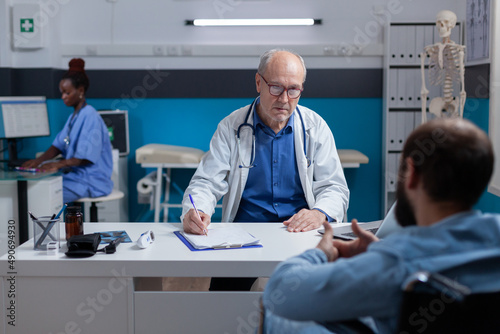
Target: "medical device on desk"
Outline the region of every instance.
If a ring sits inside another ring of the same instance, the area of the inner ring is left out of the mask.
[[[258,96],[252,103],[249,108],[244,122],[238,127],[236,136],[237,136],[238,155],[240,154],[241,150],[240,132],[243,127],[247,126],[251,128],[252,134],[252,152],[250,157],[250,161],[249,165],[245,165],[240,156],[240,163],[239,168],[250,168],[254,167],[255,153],[255,144],[256,140],[255,135],[255,127],[251,124],[247,122],[249,118],[252,110],[255,110],[255,105],[259,98]],[[305,127],[301,113],[297,105],[296,109],[301,121],[303,131],[304,149],[304,154],[306,158],[307,162],[307,167],[311,166],[311,161],[307,155],[306,136],[306,132]]]
[[[146,248],[151,244],[154,242],[155,238],[154,234],[152,230],[145,231],[147,232],[142,233],[137,242],[138,247],[142,248],[142,249]]]

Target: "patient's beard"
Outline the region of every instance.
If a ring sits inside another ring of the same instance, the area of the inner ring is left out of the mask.
[[[404,190],[404,183],[402,180],[398,180],[396,198],[397,201],[395,209],[395,215],[396,219],[400,225],[404,227],[408,226],[417,225],[414,212],[412,207]]]

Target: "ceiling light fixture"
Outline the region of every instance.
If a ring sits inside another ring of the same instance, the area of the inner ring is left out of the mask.
[[[203,26],[307,26],[318,25],[322,24],[322,19],[302,18],[297,18],[295,19],[202,19],[186,20],[184,25]]]

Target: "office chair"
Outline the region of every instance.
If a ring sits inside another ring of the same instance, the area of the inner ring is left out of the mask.
[[[124,197],[124,193],[121,191],[117,189],[112,189],[112,191],[109,195],[98,197],[93,197],[95,198],[89,197],[81,198],[75,201],[75,202],[84,203],[91,203],[90,212],[90,222],[98,222],[98,212],[97,203],[109,201],[116,200],[120,199]]]
[[[485,293],[471,293],[469,288],[441,274],[424,272],[412,274],[403,285],[403,299],[399,319],[398,332],[407,334],[416,333],[496,333],[500,331],[500,318],[498,312],[498,305],[500,305],[500,291]]]

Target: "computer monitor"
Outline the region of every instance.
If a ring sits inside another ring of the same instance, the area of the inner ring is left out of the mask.
[[[127,110],[99,110],[99,112],[104,121],[109,133],[112,147],[119,150],[119,156],[127,156],[129,153],[129,139],[128,114]]]
[[[45,96],[24,96],[22,97],[0,97],[0,107],[1,111],[0,124],[0,139],[7,139],[9,158],[9,165],[16,165],[17,159],[17,146],[16,139],[23,138],[45,136],[50,135],[50,132],[46,100]]]

